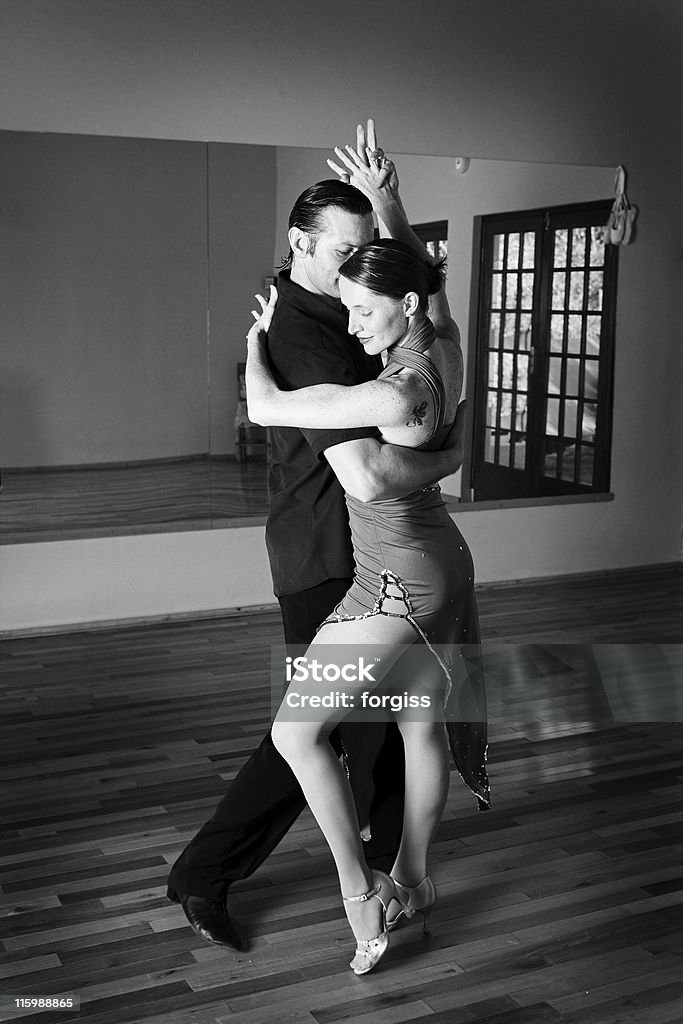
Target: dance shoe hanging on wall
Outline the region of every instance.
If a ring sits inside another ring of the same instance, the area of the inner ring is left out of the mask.
[[[621,165],[617,168],[615,180],[615,200],[604,229],[604,244],[623,245],[629,245],[634,240],[634,225],[638,212],[638,207],[630,204],[625,191],[626,171]]]

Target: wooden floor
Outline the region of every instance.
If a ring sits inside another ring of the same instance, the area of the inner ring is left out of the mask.
[[[353,946],[337,896],[328,852],[307,812],[259,872],[234,888],[233,906],[250,946],[235,955],[200,941],[164,895],[167,868],[206,817],[267,726],[267,646],[281,637],[276,613],[260,615],[4,641],[0,646],[2,730],[0,993],[13,996],[79,995],[80,1013],[25,1014],[24,1022],[79,1020],[94,1024],[249,1024],[392,1024],[417,1020],[430,1024],[680,1024],[683,1014],[683,726],[572,720],[493,721],[489,759],[495,809],[479,814],[463,785],[454,776],[447,810],[433,849],[433,876],[440,894],[430,939],[415,925],[398,930],[379,969],[358,979],[346,967]],[[484,634],[497,642],[560,643],[683,643],[683,566],[580,580],[482,587],[479,596]]]
[[[255,458],[241,463],[231,457],[194,458],[103,466],[44,469],[29,471],[3,469],[0,497],[0,543],[18,543],[27,541],[134,533],[173,531],[200,527],[223,526],[257,516],[261,521],[268,511],[267,470],[266,463]]]

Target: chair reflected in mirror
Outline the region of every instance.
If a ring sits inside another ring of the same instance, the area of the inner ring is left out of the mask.
[[[246,362],[237,362],[238,400],[234,421],[235,433],[235,447],[238,461],[243,470],[249,460],[270,462],[270,443],[267,429],[250,421],[247,410],[245,374]]]

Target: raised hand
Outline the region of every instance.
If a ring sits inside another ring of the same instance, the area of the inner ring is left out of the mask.
[[[369,159],[378,159],[382,161],[384,169],[389,171],[389,179],[388,183],[392,194],[397,194],[399,186],[398,176],[394,162],[385,155],[384,151],[378,144],[374,119],[368,118],[367,131],[361,123],[357,127],[357,142],[356,149],[357,153],[367,155]]]
[[[261,308],[260,312],[253,310],[251,312],[255,320],[247,335],[247,340],[248,344],[255,343],[264,340],[271,323],[273,314],[278,298],[277,290],[272,284],[270,287],[270,293],[268,301],[258,293],[255,296]]]
[[[396,199],[398,190],[398,179],[394,164],[377,145],[375,125],[373,119],[368,119],[367,129],[360,123],[356,130],[356,149],[350,146],[336,147],[334,151],[339,163],[331,159],[327,160],[328,166],[338,174],[340,178],[356,187],[368,197],[376,210],[389,199]]]

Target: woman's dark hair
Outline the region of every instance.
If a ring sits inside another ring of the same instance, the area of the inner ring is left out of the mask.
[[[362,246],[343,263],[339,272],[344,278],[364,286],[378,294],[401,300],[408,292],[417,292],[421,310],[425,309],[429,295],[437,293],[443,285],[445,260],[433,262],[405,243],[389,238],[381,238]]]
[[[372,213],[372,207],[368,198],[355,187],[338,179],[327,179],[308,187],[296,200],[289,216],[288,228],[296,227],[307,233],[310,237],[309,253],[315,251],[316,237],[322,227],[321,216],[325,210],[331,207],[339,208],[349,213],[365,217]],[[293,259],[293,253],[290,247],[289,255],[282,261],[281,267],[290,267]]]

